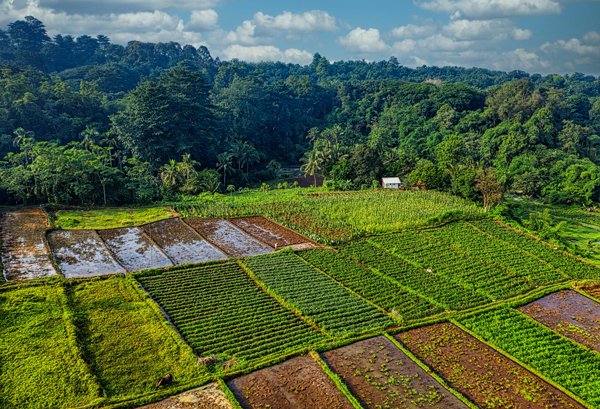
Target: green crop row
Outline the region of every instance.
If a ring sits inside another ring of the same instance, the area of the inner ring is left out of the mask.
[[[518,247],[492,236],[484,234],[465,222],[448,224],[442,228],[428,230],[423,233],[429,236],[435,238],[459,251],[503,270],[512,275],[523,279],[533,286],[546,285],[563,281],[568,278],[562,273],[535,256],[524,251]]]
[[[459,284],[479,290],[493,300],[509,298],[529,291],[533,288],[528,283],[513,276],[500,269],[486,264],[475,258],[459,253],[448,246],[433,238],[424,235],[416,231],[405,231],[401,234],[378,237],[369,240],[377,245],[412,262],[426,270],[431,270],[435,273]]]
[[[338,336],[360,333],[391,326],[395,323],[375,307],[340,285],[328,276],[316,270],[294,254],[286,252],[263,255],[247,259],[243,262],[256,276],[263,283],[272,291],[321,328],[333,335]]]
[[[355,263],[343,255],[320,249],[298,252],[299,256],[347,287],[386,310],[406,323],[442,312],[442,308],[413,293],[406,290],[387,277],[379,275],[370,270]]]
[[[217,355],[228,358],[236,358],[250,361],[279,353],[294,347],[311,344],[323,340],[322,336],[307,324],[262,291],[235,262],[228,261],[172,271],[167,271],[157,275],[140,276],[136,278],[165,311],[179,331],[199,356]]]
[[[589,403],[593,408],[600,408],[600,354],[589,350],[582,346],[564,338],[528,317],[515,310],[507,308],[502,308],[459,319],[460,322],[484,340],[490,342],[546,377],[566,388]]]
[[[470,223],[477,228],[487,233],[503,240],[541,258],[554,268],[574,278],[583,279],[600,279],[600,268],[580,261],[568,255],[537,240],[530,238],[525,235],[504,227],[497,223],[491,220],[483,220]]]
[[[446,277],[416,266],[401,258],[373,245],[366,241],[358,241],[341,248],[341,252],[380,273],[389,277],[403,287],[409,289],[441,306],[449,310],[463,310],[482,305],[491,301],[488,297],[474,289],[454,282]]]

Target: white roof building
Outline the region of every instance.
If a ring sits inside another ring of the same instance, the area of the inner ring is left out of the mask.
[[[403,187],[403,185],[399,177],[385,177],[381,179],[381,184],[383,188],[393,188],[398,189]]]

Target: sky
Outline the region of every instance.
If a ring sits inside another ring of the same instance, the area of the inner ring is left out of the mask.
[[[279,61],[308,64],[316,52],[332,61],[343,60],[380,61],[395,56],[402,65],[413,67],[424,65],[478,67],[508,71],[519,70],[542,74],[579,72],[600,76],[600,0],[293,0],[0,0],[0,29],[15,20],[31,15],[42,21],[50,34],[92,35],[105,34],[115,43],[125,44],[131,40],[154,42],[176,41],[182,44],[206,45],[213,56],[225,60],[236,58],[247,61]]]

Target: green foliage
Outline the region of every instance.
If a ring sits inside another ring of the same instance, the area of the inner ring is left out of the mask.
[[[54,219],[53,222],[54,227],[61,229],[107,229],[120,227],[137,226],[168,218],[173,217],[171,210],[165,207],[152,207],[148,208],[122,209],[82,210],[60,210],[53,214]]]
[[[93,403],[101,397],[101,389],[80,354],[74,332],[70,314],[66,310],[66,297],[62,288],[47,285],[0,291],[0,308],[2,318],[0,322],[0,360],[2,364],[2,376],[0,380],[0,406],[4,408],[71,408]]]
[[[526,316],[514,310],[506,308],[502,308],[460,319],[461,323],[485,340],[492,343],[548,378],[563,386],[586,401],[590,406],[596,408],[600,407],[600,354],[593,352],[582,346],[564,338]]]

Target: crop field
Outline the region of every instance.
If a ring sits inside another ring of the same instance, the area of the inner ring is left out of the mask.
[[[49,226],[48,216],[39,208],[28,208],[23,210],[8,211],[0,215],[0,238],[2,262],[4,275],[2,282],[5,277],[8,281],[28,279],[52,276],[58,274],[51,262],[49,251],[45,241],[45,234]]]
[[[209,219],[192,218],[186,219],[186,223],[196,230],[200,235],[212,244],[220,249],[228,255],[232,257],[242,257],[268,253],[272,251],[271,248],[255,239],[242,231],[224,219]]]
[[[242,405],[243,407],[252,409],[267,408],[288,409],[307,408],[352,409],[352,405],[327,376],[312,358],[305,356],[301,356],[271,367],[263,369],[230,381],[228,385]]]
[[[67,278],[96,276],[101,275],[125,273],[125,269],[118,264],[107,249],[103,244],[101,239],[95,231],[81,230],[57,230],[52,232],[48,236],[48,241],[61,271]]]
[[[385,337],[376,337],[355,343],[342,348],[329,351],[323,354],[324,359],[334,372],[338,374],[347,385],[349,390],[361,403],[365,408],[401,408],[414,409],[423,407],[445,409],[467,408],[467,406],[453,395],[408,357]]]
[[[462,310],[482,305],[491,302],[490,298],[476,288],[441,275],[437,275],[432,271],[424,268],[420,268],[409,262],[365,241],[357,241],[341,248],[341,253],[348,256],[379,273],[392,279],[400,286],[417,294],[434,304],[442,307],[447,310]]]
[[[431,368],[446,379],[450,385],[481,407],[486,408],[510,407],[519,408],[546,408],[550,407],[571,408],[583,408],[580,404],[506,357],[451,323],[438,324],[422,327],[398,334],[394,337],[402,342],[408,349]]]
[[[60,210],[52,214],[54,228],[69,230],[70,229],[99,230],[138,226],[174,217],[174,213],[169,207],[147,207],[145,208],[114,208],[90,210]]]
[[[591,284],[587,285],[582,288],[585,293],[588,294],[593,297],[597,300],[600,300],[600,283],[596,284]]]
[[[520,311],[566,337],[574,340],[579,343],[599,352],[600,352],[600,303],[594,301],[572,290],[567,290],[553,293],[524,306],[519,308]]]
[[[394,325],[393,321],[381,311],[374,306],[342,286],[325,274],[316,270],[297,256],[288,252],[258,256],[244,261],[247,268],[262,282],[279,297],[328,333],[337,336],[349,333],[358,333]]]
[[[323,335],[291,312],[281,306],[258,287],[234,261],[227,261],[188,268],[183,268],[157,273],[142,274],[137,278],[153,299],[157,301],[169,316],[171,320],[198,356],[207,357],[215,355],[222,361],[229,361],[229,365],[264,358],[323,340]]]
[[[78,352],[73,334],[74,330],[73,324],[68,321],[66,310],[66,297],[62,287],[44,286],[31,286],[24,288],[0,292],[0,386],[0,407],[10,409],[33,408],[37,409],[54,408],[72,408],[92,403],[100,397],[100,388],[90,370]]]
[[[176,264],[183,264],[218,260],[226,258],[226,255],[205,240],[196,232],[190,227],[178,219],[168,219],[142,226],[143,230],[153,241],[157,243],[172,261]]]
[[[443,312],[442,308],[415,294],[406,290],[387,277],[379,275],[370,270],[355,263],[343,255],[326,250],[319,249],[300,252],[297,254],[308,262],[348,288],[381,307],[402,323],[409,323],[416,320]]]
[[[144,234],[142,230],[136,227],[123,228],[104,230],[99,230],[98,233],[110,251],[120,263],[129,271],[137,271],[154,268],[158,268],[172,266],[173,264],[160,248],[153,243],[148,236]]]
[[[139,407],[139,409],[234,409],[227,397],[219,387],[217,383],[212,383],[207,385],[184,392],[158,402]]]
[[[507,308],[500,308],[459,319],[459,322],[484,340],[498,347],[518,360],[534,369],[547,378],[566,388],[595,408],[600,407],[600,354],[592,351],[561,336],[518,311]]]
[[[136,288],[132,281],[121,276],[103,280],[88,281],[70,285],[68,291],[71,306],[75,314],[75,323],[79,331],[79,340],[84,349],[85,356],[106,396],[115,399],[131,398],[155,392],[155,381],[167,373],[173,374],[174,386],[186,384],[199,377],[201,373],[191,348],[183,342],[179,336],[170,326],[149,298]]]
[[[232,218],[228,220],[235,225],[271,247],[275,249],[281,249],[290,246],[306,244],[307,242],[306,238],[292,230],[278,224],[266,218],[258,216],[248,217]]]

